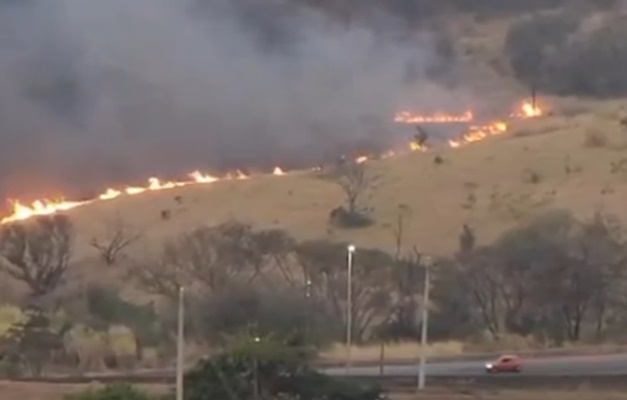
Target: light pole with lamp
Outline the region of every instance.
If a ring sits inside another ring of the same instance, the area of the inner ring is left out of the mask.
[[[305,284],[306,285],[305,290],[306,305],[305,303],[306,311],[306,319],[305,324],[306,322],[305,331],[306,339],[309,340],[311,333],[311,314],[312,308],[311,295],[311,291],[312,281],[307,277]]]
[[[351,361],[352,321],[352,280],[353,258],[356,249],[355,245],[351,244],[347,246],[347,307],[346,314],[347,312],[346,320],[347,318],[346,330],[346,372],[348,373],[350,366]]]
[[[417,390],[420,391],[424,389],[425,385],[426,354],[427,348],[426,350],[428,339],[428,316],[429,302],[430,280],[430,269],[434,263],[430,256],[422,256],[420,261],[425,270],[425,276],[423,296],[422,309],[421,337],[420,354],[420,358],[418,375]]]
[[[176,400],[183,400],[183,388],[184,380],[183,382],[184,359],[184,288],[179,286],[178,307],[178,321],[177,344],[176,380]]]
[[[253,400],[259,400],[260,393],[259,380],[259,374],[258,347],[254,348],[253,356],[254,354],[253,363]],[[258,345],[261,341],[260,337],[257,336],[253,338],[255,345]]]

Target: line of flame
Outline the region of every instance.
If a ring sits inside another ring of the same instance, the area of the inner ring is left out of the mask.
[[[28,205],[18,200],[9,200],[13,212],[8,216],[0,219],[0,225],[28,219],[35,216],[48,215],[69,210],[95,202],[112,200],[124,195],[131,196],[153,191],[158,191],[199,184],[210,184],[224,180],[238,180],[247,179],[251,177],[238,170],[223,177],[219,177],[195,171],[188,175],[188,179],[181,181],[162,181],[155,177],[149,178],[146,186],[128,186],[120,189],[108,188],[101,194],[93,199],[82,201],[69,201],[62,198],[36,200]],[[491,136],[503,134],[508,130],[505,122],[498,121],[493,123],[480,126],[473,126],[457,140],[448,140],[449,147],[457,148],[463,145],[479,141]],[[437,114],[430,116],[422,116],[405,112],[398,113],[395,117],[395,122],[406,123],[427,123],[470,122],[474,120],[472,112],[468,111],[460,115]],[[509,116],[513,118],[531,118],[543,115],[543,111],[527,102],[522,105],[519,111]],[[414,152],[427,151],[428,147],[415,141],[410,141],[407,151]],[[283,176],[289,173],[277,166],[271,173],[276,176]],[[399,154],[394,151],[388,151],[380,156],[380,158],[388,158]],[[359,156],[355,158],[355,162],[362,163],[369,161],[369,156]],[[320,170],[319,166],[312,170]]]

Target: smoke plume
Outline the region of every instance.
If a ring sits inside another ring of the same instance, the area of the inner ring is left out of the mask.
[[[459,91],[448,90],[426,78],[425,71],[437,62],[432,37],[425,33],[409,35],[394,27],[394,21],[383,16],[374,24],[343,24],[310,9],[261,0],[0,0],[0,196],[41,196],[97,189],[104,185],[133,181],[152,176],[176,176],[195,169],[266,168],[276,165],[296,167],[335,157],[341,152],[390,146],[407,132],[401,132],[389,122],[398,108],[431,109],[465,102]]]

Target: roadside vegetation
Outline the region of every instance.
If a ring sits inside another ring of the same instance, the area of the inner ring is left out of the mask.
[[[154,295],[152,302],[141,305],[124,299],[115,287],[70,285],[63,265],[71,262],[72,225],[66,217],[53,216],[4,228],[0,242],[6,272],[15,285],[22,283],[27,290],[14,306],[4,306],[5,326],[1,344],[4,374],[36,376],[57,369],[81,370],[130,369],[145,365],[167,364],[172,361],[176,295],[180,286],[187,287],[187,342],[206,353],[228,346],[234,337],[268,337],[281,341],[295,338],[320,351],[344,339],[347,295],[347,244],[324,239],[299,241],[283,231],[258,229],[235,220],[214,226],[201,227],[165,243],[159,256],[136,264],[130,276],[143,291]],[[503,343],[515,347],[514,337],[529,347],[558,347],[570,343],[597,343],[621,340],[625,325],[625,280],[627,257],[625,229],[615,217],[600,212],[580,221],[567,211],[555,210],[540,215],[505,233],[491,245],[476,246],[478,232],[469,226],[460,227],[459,250],[454,256],[438,258],[432,268],[433,281],[430,338],[434,342],[467,344],[456,352],[472,351],[472,343]],[[419,331],[418,314],[424,277],[423,254],[415,247],[408,253],[402,252],[404,214],[400,214],[396,232],[399,248],[395,255],[376,249],[358,249],[355,254],[352,279],[353,301],[353,342],[359,344],[414,341]]]

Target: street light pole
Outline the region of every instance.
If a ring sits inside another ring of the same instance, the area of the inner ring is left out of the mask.
[[[346,318],[347,322],[346,327],[346,371],[348,374],[351,362],[352,330],[352,312],[353,308],[352,303],[352,277],[353,261],[353,257],[356,247],[352,244],[347,247],[347,276],[347,308],[346,312],[347,314]]]
[[[311,289],[312,281],[307,276],[305,292],[306,302],[305,307],[306,305],[306,325],[305,329],[306,339],[309,340],[311,333],[311,313],[312,309],[311,294]]]
[[[177,344],[177,352],[176,375],[176,400],[183,400],[183,381],[184,359],[184,287],[179,287],[178,310],[178,321]]]
[[[430,268],[432,265],[432,259],[428,256],[423,256],[424,259],[422,263],[425,270],[425,276],[422,307],[421,341],[420,350],[420,357],[418,381],[417,386],[417,390],[420,391],[424,389],[425,385],[426,354],[427,350],[428,334],[428,318],[429,302],[430,280]]]

